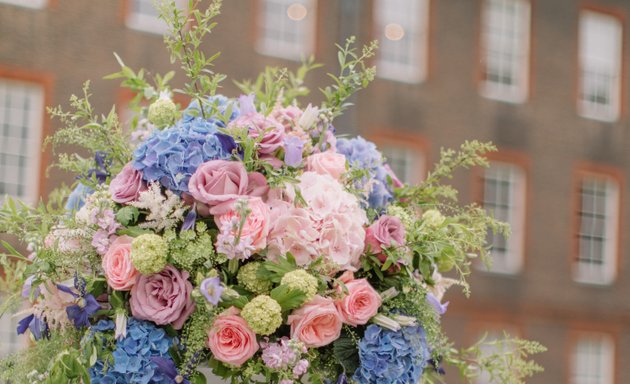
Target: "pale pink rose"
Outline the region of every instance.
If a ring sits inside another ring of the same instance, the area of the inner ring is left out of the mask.
[[[325,152],[313,154],[307,157],[306,162],[306,170],[314,172],[322,175],[326,174],[332,176],[334,179],[339,180],[342,174],[346,172],[346,159],[343,154],[327,151]]]
[[[131,261],[131,245],[133,238],[126,236],[120,236],[111,244],[108,250],[103,257],[102,263],[102,267],[108,283],[114,290],[123,291],[129,291],[135,283],[138,273]]]
[[[392,246],[403,245],[405,241],[406,231],[400,219],[394,216],[384,215],[367,228],[365,241],[366,247],[366,251],[369,245],[370,252],[377,254],[382,252],[382,248],[386,248]]]
[[[211,160],[200,165],[189,181],[189,192],[197,202],[207,205],[209,209],[209,213],[213,215],[222,214],[228,212],[233,202],[240,197],[251,196],[262,197],[268,192],[268,186],[265,177],[261,174],[256,172],[248,174],[243,163],[237,161]]]
[[[369,320],[377,314],[378,310],[382,303],[381,297],[375,289],[370,285],[366,279],[357,279],[345,283],[348,292],[342,298],[337,300],[335,304],[342,318],[344,323],[354,326],[362,325],[366,324]]]
[[[190,295],[193,289],[192,285],[188,280],[189,274],[186,270],[181,272],[169,264],[165,269],[156,274],[147,276],[140,275],[131,290],[130,305],[133,316],[139,319],[152,321],[159,325],[172,324],[174,329],[181,329],[184,323],[194,310],[195,304]]]
[[[125,165],[121,172],[112,179],[109,188],[112,200],[118,203],[123,204],[137,200],[140,193],[147,190],[146,184],[142,179],[142,173],[132,167],[131,162],[130,164]]]
[[[235,366],[240,366],[250,359],[259,349],[255,334],[250,328],[245,320],[238,315],[239,311],[235,307],[231,307],[215,318],[212,326],[208,332],[208,339],[207,344],[212,353],[214,358],[224,363]]]
[[[284,138],[284,127],[271,116],[267,117],[259,113],[251,113],[237,118],[228,125],[228,129],[235,127],[243,127],[248,128],[249,136],[257,140],[256,145],[259,153],[265,155],[272,154],[282,146]]]
[[[250,211],[240,230],[240,234],[241,238],[247,238],[251,240],[251,244],[256,250],[260,250],[266,247],[270,224],[270,208],[258,197],[251,197],[247,199],[247,206]],[[222,228],[227,224],[232,223],[235,217],[239,223],[241,219],[239,213],[232,209],[226,213],[221,215],[215,216],[215,222],[218,228]],[[234,231],[233,236],[239,235]]]
[[[271,114],[272,117],[283,126],[285,132],[291,132],[299,130],[298,122],[303,113],[303,112],[300,108],[296,106],[290,105],[291,106],[283,107],[279,106],[274,108]]]
[[[308,347],[318,348],[327,345],[331,343],[339,338],[342,326],[342,319],[332,299],[322,297],[318,295],[312,300],[293,312],[288,318],[288,323],[291,327],[291,338],[300,340]]]
[[[342,275],[337,278],[337,279],[345,284],[353,280],[354,280],[354,273],[351,271],[348,270],[344,271]]]

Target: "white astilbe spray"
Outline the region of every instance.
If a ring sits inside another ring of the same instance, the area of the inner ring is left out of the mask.
[[[153,229],[158,231],[174,228],[178,223],[183,221],[186,209],[180,198],[175,194],[169,190],[165,191],[166,195],[162,194],[159,184],[155,183],[151,183],[146,191],[140,193],[138,201],[129,203],[135,207],[148,212],[144,223],[140,224],[141,228]]]

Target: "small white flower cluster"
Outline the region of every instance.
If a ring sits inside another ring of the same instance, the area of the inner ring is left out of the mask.
[[[140,193],[137,201],[129,203],[135,207],[148,212],[146,219],[139,227],[153,229],[157,231],[171,229],[183,221],[186,209],[181,199],[175,194],[169,190],[165,190],[166,196],[163,195],[159,183],[151,183],[146,191]]]

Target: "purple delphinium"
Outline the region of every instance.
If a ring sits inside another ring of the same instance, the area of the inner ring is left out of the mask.
[[[155,356],[156,357],[151,357],[151,361],[155,364],[157,373],[158,372],[165,378],[169,380],[173,383],[180,384],[191,384],[186,378],[179,374],[176,367],[174,362],[170,359],[165,357]]]
[[[224,288],[221,284],[221,280],[218,276],[213,278],[207,278],[202,281],[199,288],[201,293],[205,297],[208,302],[215,306],[219,303]]]
[[[30,329],[36,341],[37,340],[49,336],[49,331],[48,324],[43,320],[33,314],[32,314],[19,321],[17,328],[17,334],[20,335],[25,333],[26,329]]]

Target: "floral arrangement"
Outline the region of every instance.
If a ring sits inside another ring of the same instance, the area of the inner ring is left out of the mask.
[[[5,309],[21,297],[30,303],[21,313],[17,333],[29,333],[35,342],[31,348],[2,362],[2,375],[18,382],[67,383],[205,383],[199,368],[208,365],[214,374],[238,383],[393,383],[444,382],[445,366],[454,366],[466,380],[474,380],[484,370],[501,382],[518,383],[540,369],[527,355],[544,350],[539,344],[506,337],[502,354],[482,354],[480,345],[461,350],[454,349],[440,328],[440,317],[446,313],[445,290],[456,283],[468,290],[466,280],[473,256],[487,260],[486,232],[507,229],[475,205],[458,207],[454,189],[441,183],[456,168],[487,164],[483,156],[493,145],[467,141],[458,152],[445,150],[441,160],[421,185],[411,186],[400,182],[374,144],[362,138],[338,137],[332,122],[348,105],[347,98],[374,79],[374,69],[365,65],[376,49],[375,42],[357,51],[352,38],[339,48],[340,74],[332,76],[335,84],[323,89],[324,102],[319,106],[299,102],[309,92],[303,85],[304,76],[317,66],[310,59],[296,72],[269,67],[255,81],[238,83],[244,94],[234,99],[218,95],[217,88],[224,76],[210,70],[216,55],[208,58],[199,49],[203,36],[210,32],[220,8],[219,1],[200,11],[195,1],[185,13],[168,1],[159,6],[161,15],[172,31],[164,38],[174,61],[179,61],[189,81],[180,92],[190,96],[190,104],[182,109],[171,100],[170,73],[147,81],[144,70],[134,71],[119,60],[122,70],[112,75],[137,94],[131,132],[122,129],[115,111],[100,117],[92,110],[87,83],[82,97],[71,97],[71,113],[55,107],[49,111],[65,125],[48,142],[82,147],[82,154],[61,152],[57,166],[78,175],[74,189],[61,188],[36,208],[7,198],[0,213],[0,231],[17,236],[31,252],[27,257],[6,242],[3,260],[6,286],[22,287],[2,305]]]

